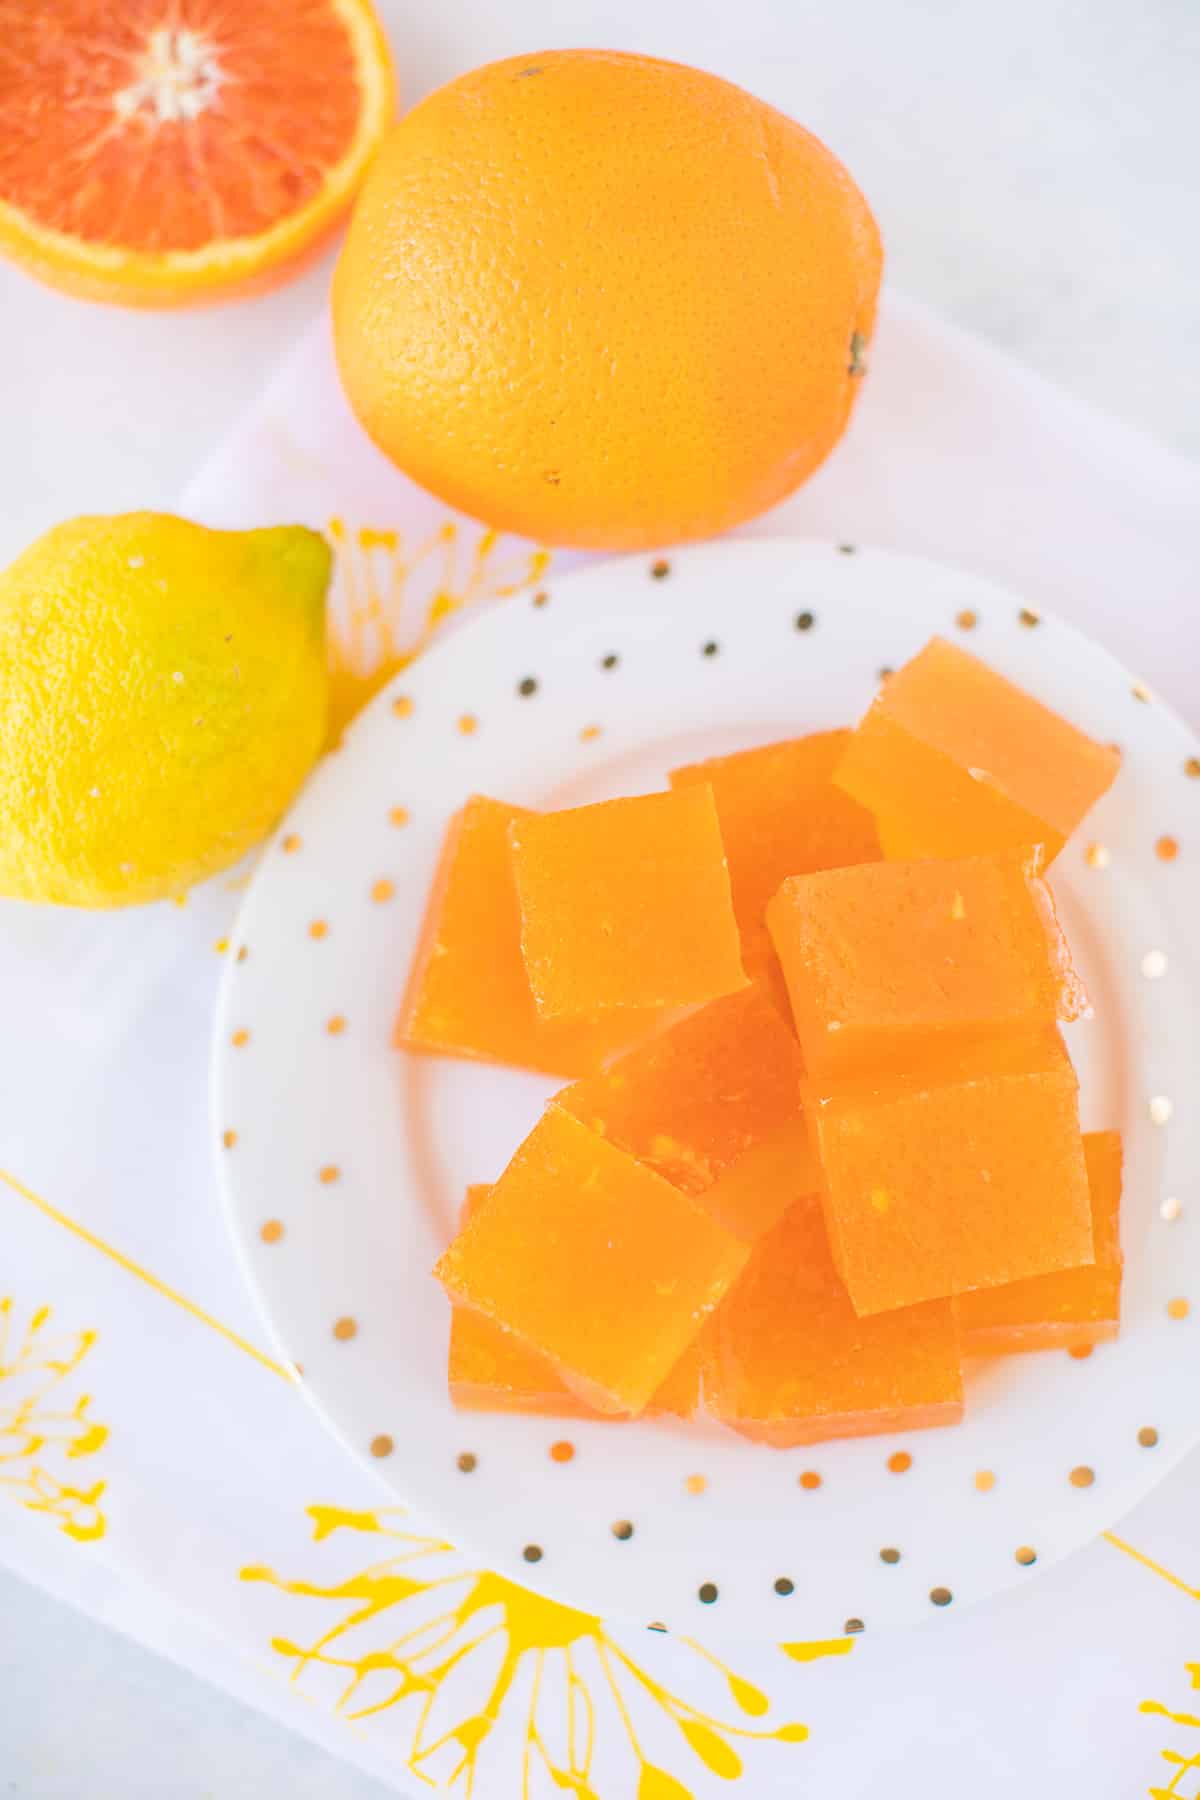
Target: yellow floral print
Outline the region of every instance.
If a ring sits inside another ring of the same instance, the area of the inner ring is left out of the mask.
[[[0,1296],[0,1492],[28,1510],[52,1518],[64,1534],[80,1542],[96,1541],[105,1535],[106,1521],[101,1502],[106,1485],[103,1481],[81,1482],[66,1465],[94,1456],[106,1443],[108,1429],[90,1417],[91,1397],[77,1392],[74,1378],[94,1345],[95,1332],[83,1331],[60,1336],[51,1330],[51,1309],[44,1306],[20,1322],[14,1299]]]

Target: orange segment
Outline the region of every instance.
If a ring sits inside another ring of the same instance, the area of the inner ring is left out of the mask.
[[[0,249],[41,279],[82,296],[133,305],[166,306],[271,284],[325,236],[343,214],[394,111],[394,89],[386,42],[367,0],[115,0],[5,0],[0,6]]]

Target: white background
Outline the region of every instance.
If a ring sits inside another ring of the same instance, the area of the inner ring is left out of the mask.
[[[405,105],[456,72],[492,57],[570,43],[640,50],[702,64],[749,87],[813,128],[844,157],[872,201],[885,232],[891,278],[1070,389],[1180,448],[1200,455],[1200,232],[1200,4],[1185,0],[801,0],[439,0],[431,7],[380,0],[393,39]],[[0,270],[0,558],[9,556],[45,526],[75,512],[168,505],[299,328],[322,304],[329,261],[281,293],[241,305],[179,315],[118,313],[80,306]],[[0,1794],[58,1800],[151,1796],[156,1800],[365,1800],[384,1791],[206,1687],[0,1575]]]

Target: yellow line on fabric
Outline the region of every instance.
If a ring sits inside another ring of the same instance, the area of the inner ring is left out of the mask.
[[[1146,1569],[1193,1599],[1200,1599],[1200,1589],[1190,1586],[1163,1566],[1156,1562],[1112,1532],[1106,1532],[1102,1534],[1106,1541]]]
[[[5,1170],[0,1169],[0,1181],[51,1220],[101,1253],[127,1272],[276,1375],[290,1382],[296,1379],[293,1371],[273,1358],[142,1266],[53,1205]]]

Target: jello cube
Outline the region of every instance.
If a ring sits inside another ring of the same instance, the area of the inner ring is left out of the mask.
[[[767,918],[788,988],[793,1019],[807,1067],[812,1075],[863,1072],[915,1065],[929,1051],[999,1032],[1078,1018],[1088,1006],[1056,915],[1052,895],[1039,876],[1040,852],[1036,849],[960,859],[866,865],[788,879],[768,907]]]
[[[578,1082],[555,1097],[558,1104],[693,1197],[736,1236],[750,1242],[773,1223],[798,1195],[815,1187],[815,1164],[803,1122],[800,1088],[804,1068],[796,1041],[771,1000],[756,986],[710,1003],[616,1060],[604,1072]]]
[[[830,1439],[955,1424],[964,1412],[961,1359],[951,1301],[934,1300],[865,1318],[857,1317],[830,1257],[819,1197],[813,1194],[797,1202],[755,1248],[747,1266],[704,1333],[713,1346],[705,1384],[709,1411],[745,1437],[783,1449]]]
[[[599,1068],[607,1057],[647,1029],[653,1017],[627,1013],[598,1022],[541,1020],[535,1009],[520,949],[520,921],[508,834],[512,821],[528,816],[523,809],[477,795],[469,800],[448,828],[395,1033],[396,1045],[417,1051],[499,1063],[568,1077]]]
[[[955,1303],[965,1353],[983,1355],[1006,1354],[1052,1348],[1078,1349],[1116,1338],[1119,1326],[1123,1260],[1120,1241],[1120,1209],[1122,1178],[1122,1145],[1119,1133],[1108,1131],[1083,1135],[1083,1146],[1089,1182],[1095,1250],[1095,1265],[1036,1276],[1001,1287],[982,1289],[960,1296]]]
[[[823,1171],[825,1213],[834,1260],[857,1312],[863,1315],[1092,1263],[1094,1258],[1090,1200],[1079,1125],[1077,1080],[1059,1034],[1051,1031],[997,1040],[954,1056],[926,1060],[919,1073],[812,1080],[806,1095]]]
[[[529,1348],[548,1358],[573,1391],[600,1412],[640,1414],[666,1379],[745,1263],[748,1249],[672,1184],[553,1104],[516,1153],[490,1195],[442,1256],[435,1271],[455,1304],[465,1304],[509,1330]]]
[[[678,768],[670,773],[672,788],[704,782],[712,786],[730,873],[734,907],[747,966],[757,966],[769,949],[764,921],[767,903],[787,876],[877,860],[882,855],[872,815],[833,783],[833,775],[852,733],[838,729],[775,743]]]
[[[519,817],[510,829],[521,914],[521,943],[538,1014],[545,1018],[591,1017],[615,1008],[679,1007],[700,1003],[745,986],[725,856],[711,788],[699,787],[621,799],[558,812]]]
[[[973,656],[936,637],[887,680],[851,740],[835,777],[838,785],[875,814],[885,855],[895,860],[958,856],[1041,843],[1049,862],[1116,777],[1121,755],[1113,746],[1098,743]]]
[[[454,1403],[463,1410],[549,1415],[566,1418],[606,1418],[614,1415],[599,1414],[568,1387],[552,1364],[490,1318],[461,1305],[452,1308],[448,1365],[449,1390]],[[699,1402],[701,1359],[698,1341],[691,1345],[646,1407],[647,1416],[670,1414],[689,1419],[695,1416]],[[469,1187],[461,1218],[464,1224],[492,1191],[488,1184]]]

